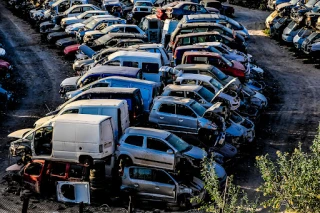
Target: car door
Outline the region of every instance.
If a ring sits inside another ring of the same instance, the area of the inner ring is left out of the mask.
[[[167,202],[174,202],[176,193],[175,194],[176,188],[175,181],[173,180],[171,176],[167,175],[169,174],[164,171],[160,170],[153,170],[153,174],[152,177],[155,184],[154,193],[157,197],[158,200],[163,200]]]
[[[24,170],[23,176],[23,180],[25,185],[32,190],[37,193],[40,193],[43,178],[44,179],[45,179],[45,175],[43,170],[45,169],[44,166],[45,166],[43,162],[32,162],[26,166]]]
[[[175,104],[167,103],[162,103],[159,108],[158,111],[157,115],[158,119],[158,122],[157,122],[161,129],[172,130],[176,130],[177,126],[177,122],[176,117],[177,119],[175,112]]]
[[[147,137],[146,144],[146,148],[145,165],[148,166],[152,165],[153,167],[162,168],[168,170],[174,170],[175,159],[174,150],[164,141],[158,138],[152,137]]]
[[[152,170],[151,168],[131,167],[129,169],[130,187],[135,189],[139,198],[141,199],[152,200],[156,197],[155,190],[155,186],[157,185],[153,182],[152,177]]]
[[[193,133],[197,133],[197,117],[193,111],[191,109],[184,105],[180,104],[176,104],[176,113],[177,127],[180,131]]]
[[[51,190],[54,191],[54,188],[51,187],[55,187],[57,181],[66,181],[67,179],[67,175],[66,170],[67,164],[65,163],[56,162],[52,162],[48,165],[50,165],[49,172],[49,185]]]
[[[120,145],[118,148],[120,152],[120,154],[125,154],[130,153],[131,157],[133,157],[132,161],[133,161],[134,164],[140,165],[144,165],[146,164],[145,159],[146,151],[145,153],[144,142],[144,138],[143,136],[133,135],[129,135],[123,140],[121,139]]]

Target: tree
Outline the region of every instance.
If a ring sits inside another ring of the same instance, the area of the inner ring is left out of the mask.
[[[199,198],[196,198],[196,201],[200,202],[200,208],[198,209],[205,212],[216,213],[252,213],[256,211],[257,204],[257,200],[254,202],[250,202],[248,198],[246,193],[237,186],[233,184],[233,180],[232,176],[227,178],[225,186],[221,189],[220,184],[215,172],[213,164],[216,163],[211,159],[205,159],[202,164],[202,168],[201,173],[202,177],[205,184],[205,189],[207,192],[209,197],[209,201],[200,201]]]
[[[318,129],[318,134],[314,140],[309,153],[303,152],[301,148],[301,143],[290,155],[287,151],[283,153],[279,151],[276,153],[278,158],[274,161],[270,159],[268,155],[257,157],[257,165],[262,175],[264,182],[259,188],[263,193],[267,200],[263,202],[264,207],[269,207],[276,211],[280,210],[302,212],[320,212],[320,134]]]

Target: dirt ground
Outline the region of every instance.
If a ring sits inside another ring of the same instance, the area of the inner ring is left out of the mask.
[[[320,93],[318,83],[320,79],[319,69],[305,59],[296,57],[289,47],[282,45],[266,36],[262,31],[265,19],[270,12],[242,8],[235,6],[236,12],[235,19],[244,25],[250,30],[251,38],[249,42],[249,52],[257,62],[267,73],[267,78],[272,89],[271,104],[262,117],[261,123],[257,127],[257,141],[245,150],[240,150],[240,155],[232,171],[238,184],[247,189],[251,198],[258,196],[256,189],[261,182],[258,171],[254,165],[256,155],[267,154],[274,157],[276,150],[291,151],[300,141],[305,149],[309,147],[317,130],[319,118],[319,98]],[[47,106],[52,109],[61,102],[58,92],[60,82],[65,78],[72,75],[71,64],[65,61],[57,51],[40,42],[40,37],[28,23],[16,17],[4,7],[4,3],[0,0],[0,36],[5,42],[5,47],[15,68],[14,84],[21,95],[21,102],[18,108],[0,116],[0,156],[1,160],[0,171],[4,171],[7,165],[7,134],[18,129],[31,127],[33,123],[47,112]],[[0,212],[12,212],[12,206],[20,213],[21,202],[3,193],[0,197]],[[49,201],[47,206],[50,211],[41,210],[38,203],[33,203],[35,207],[32,212],[52,212],[57,211],[62,212],[64,208]]]

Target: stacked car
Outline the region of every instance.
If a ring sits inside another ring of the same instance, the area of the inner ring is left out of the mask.
[[[311,0],[304,4],[300,1],[295,0],[291,0],[290,2],[279,4],[274,12],[267,18],[266,23],[267,28],[270,28],[270,34],[274,39],[279,39],[287,44],[292,44],[297,50],[300,54],[303,54],[315,61],[319,60],[320,46],[320,12],[320,0]]]
[[[123,195],[134,195],[143,200],[165,201],[167,204],[188,207],[198,203],[191,202],[191,198],[198,195],[205,199],[206,193],[200,174],[204,158],[213,157],[212,165],[222,188],[225,183],[227,175],[223,167],[238,154],[237,150],[255,143],[255,129],[261,114],[269,104],[263,93],[265,89],[263,81],[264,70],[253,63],[253,57],[247,53],[247,41],[250,37],[247,28],[231,18],[235,10],[214,0],[203,0],[200,4],[191,2],[175,2],[160,6],[153,1],[141,0],[131,2],[102,2],[102,8],[84,1],[72,1],[60,0],[54,3],[46,3],[28,12],[31,22],[40,32],[48,43],[62,50],[69,59],[73,59],[74,76],[66,78],[61,82],[59,92],[65,102],[35,122],[33,127],[13,132],[8,136],[17,139],[10,144],[9,152],[13,157],[29,155],[31,159],[22,170],[25,185],[34,192],[43,193],[42,182],[53,184],[57,181],[85,180],[90,183],[91,191],[104,191],[107,187],[105,178],[111,178],[109,183]],[[128,12],[128,6],[132,6],[132,11]],[[32,173],[34,167],[39,169]],[[116,182],[120,176],[122,181]]]

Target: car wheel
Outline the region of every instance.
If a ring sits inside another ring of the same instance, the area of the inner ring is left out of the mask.
[[[123,168],[126,167],[133,165],[133,163],[130,157],[128,156],[121,156],[119,160],[119,167]]]

